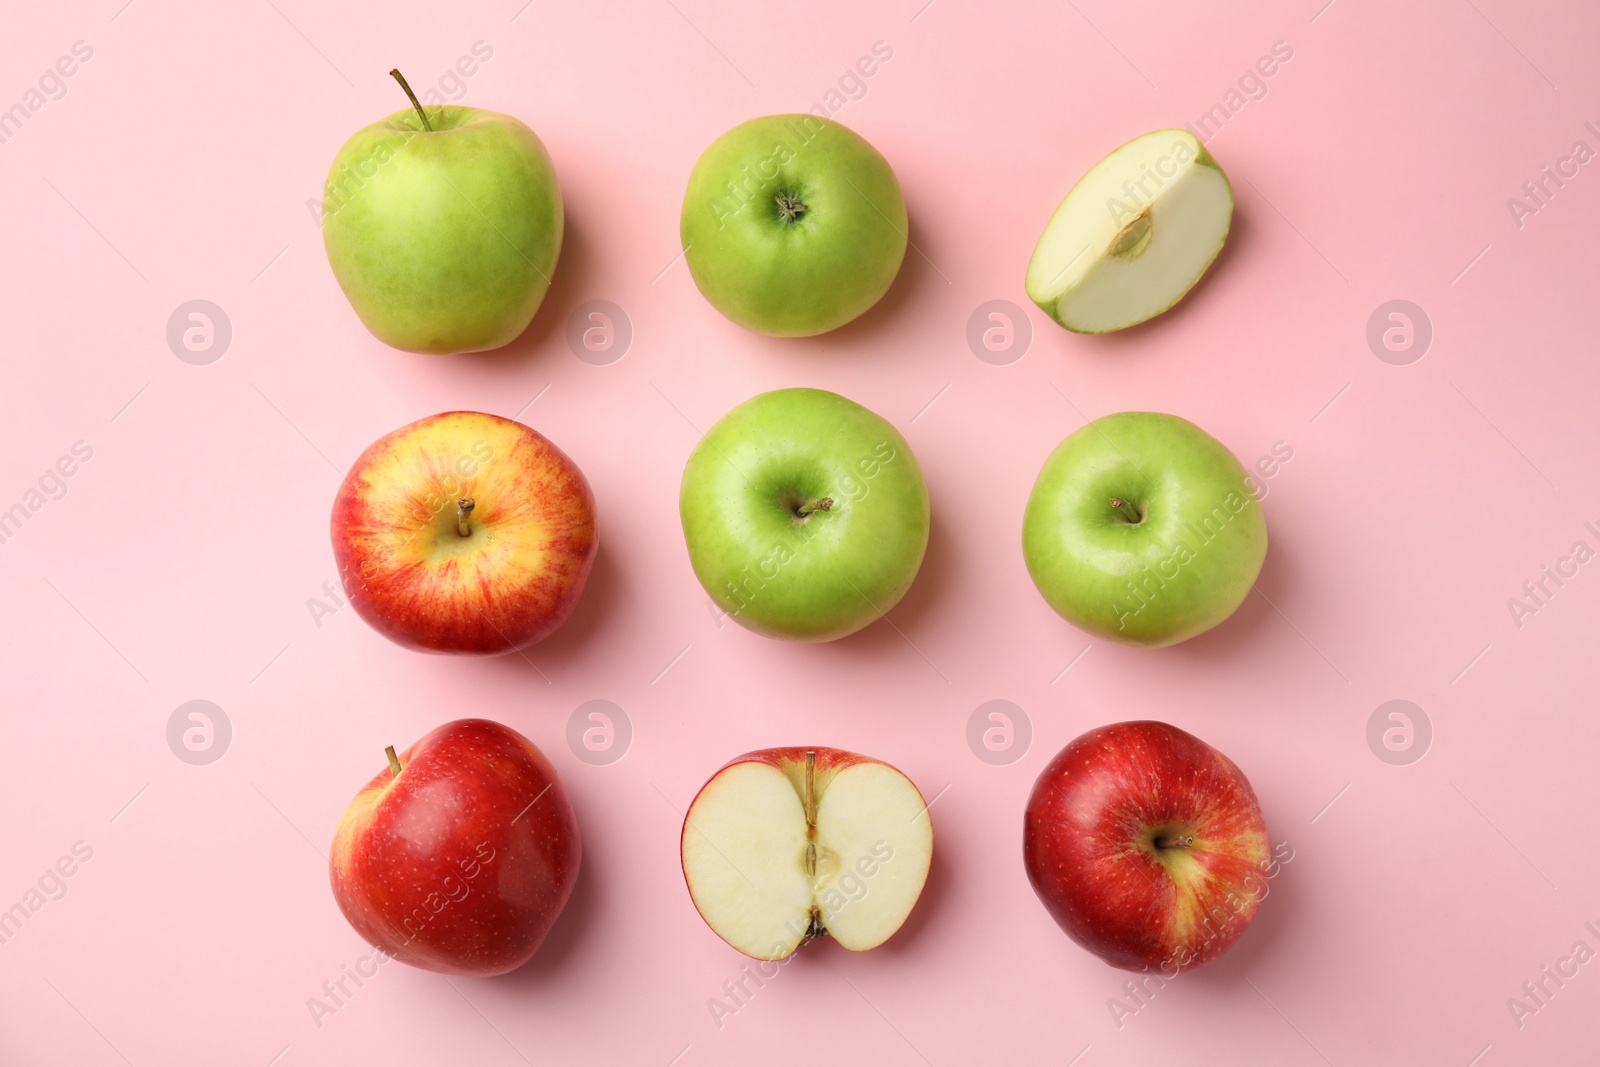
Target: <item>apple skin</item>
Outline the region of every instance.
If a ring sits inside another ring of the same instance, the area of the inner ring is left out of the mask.
[[[1030,882],[1052,917],[1072,939],[1116,968],[1172,975],[1208,963],[1232,945],[1256,915],[1271,871],[1266,830],[1256,796],[1244,774],[1226,756],[1189,733],[1160,721],[1135,721],[1095,728],[1069,743],[1040,774],[1025,808],[1024,861]],[[1155,838],[1193,836],[1189,847],[1155,847]]]
[[[805,641],[830,641],[853,633],[887,613],[908,591],[924,557],[930,526],[930,507],[924,478],[907,442],[889,421],[844,397],[823,390],[796,388],[763,393],[736,406],[712,427],[692,453],[685,468],[680,493],[680,514],[692,568],[711,598],[739,624],[766,636]],[[796,505],[827,498],[831,507],[798,517]]]
[[[680,234],[690,272],[703,295],[723,316],[748,329],[773,336],[809,336],[835,329],[865,312],[884,295],[900,269],[907,243],[907,214],[901,188],[889,163],[870,143],[839,123],[810,114],[786,114],[751,119],[722,134],[701,156],[690,175],[681,212]],[[783,193],[796,194],[805,209],[788,222],[774,198]]]
[[[419,353],[459,353],[494,349],[508,344],[525,330],[545,296],[559,256],[564,224],[562,199],[553,166],[541,141],[526,125],[509,115],[446,104],[426,108],[433,131],[425,131],[414,109],[400,111],[355,133],[336,154],[325,185],[323,236],[330,267],[357,314],[373,335],[392,347]]]
[[[565,622],[579,601],[598,548],[593,493],[578,466],[546,438],[523,424],[491,414],[457,411],[430,416],[394,431],[370,445],[350,468],[335,500],[330,523],[334,554],[345,591],[357,613],[373,628],[404,647],[432,653],[501,654],[541,641]],[[458,535],[457,501],[472,498],[469,537]]]
[[[401,774],[383,769],[354,798],[338,824],[329,860],[333,896],[348,921],[366,941],[400,962],[447,974],[485,976],[505,973],[524,964],[539,947],[568,900],[578,875],[582,851],[577,822],[557,772],[536,746],[512,729],[484,719],[462,719],[439,726],[400,755]]]
[[[1055,611],[1086,632],[1122,643],[1158,647],[1190,639],[1227,619],[1247,596],[1259,573],[1268,547],[1265,520],[1244,468],[1225,446],[1188,420],[1165,413],[1127,412],[1102,417],[1067,436],[1045,461],[1028,500],[1023,523],[1023,551],[1028,570],[1041,594]],[[1121,498],[1143,517],[1137,525],[1111,504]]]
[[[776,768],[797,783],[803,782],[807,752],[815,753],[814,779],[819,794],[824,791],[828,781],[839,772],[851,766],[862,763],[880,763],[891,766],[883,761],[841,749],[817,746],[791,746],[754,750],[731,759],[710,776],[700,792],[725,770],[744,763],[762,763]],[[686,817],[684,831],[688,830]]]

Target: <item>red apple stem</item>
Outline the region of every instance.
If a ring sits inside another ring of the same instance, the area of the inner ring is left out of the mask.
[[[1137,525],[1142,521],[1142,517],[1134,506],[1124,498],[1116,497],[1110,501],[1111,507],[1118,510],[1127,520],[1131,524]]]
[[[1192,835],[1185,835],[1181,836],[1175,836],[1159,837],[1155,839],[1154,844],[1159,849],[1186,848],[1193,846],[1194,839]]]
[[[460,537],[470,536],[471,530],[469,519],[472,512],[475,507],[475,498],[467,497],[458,500],[457,519],[457,529]]]
[[[829,511],[834,503],[832,497],[824,497],[817,500],[802,504],[796,509],[796,514],[800,517],[806,517],[816,511]],[[810,755],[814,758],[814,753]]]
[[[393,776],[398,776],[402,770],[402,766],[393,745],[388,745],[385,750]]]
[[[398,82],[411,102],[422,122],[425,129],[429,132],[433,132],[433,128],[427,115],[415,94],[400,71],[396,68],[389,72]]]

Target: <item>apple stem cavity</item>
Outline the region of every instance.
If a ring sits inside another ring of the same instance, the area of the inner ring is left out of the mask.
[[[470,516],[475,506],[475,498],[467,497],[459,499],[457,509],[457,530],[460,537],[467,537],[471,534]]]
[[[778,217],[784,224],[793,224],[808,211],[808,205],[801,200],[798,193],[781,191],[775,195],[774,200],[778,208]]]
[[[1142,522],[1143,516],[1133,504],[1123,498],[1117,497],[1110,501],[1111,507],[1119,512],[1126,519],[1129,524],[1137,525]]]
[[[1155,838],[1153,843],[1157,849],[1171,849],[1188,848],[1193,845],[1194,839],[1192,835],[1184,835],[1180,836],[1164,836]]]
[[[420,118],[424,127],[427,132],[434,132],[434,129],[425,111],[413,91],[400,71],[396,68],[391,70],[389,74],[394,77],[407,95]]]
[[[391,771],[394,776],[399,776],[402,771],[402,767],[393,744],[385,747],[385,753],[388,759]]]

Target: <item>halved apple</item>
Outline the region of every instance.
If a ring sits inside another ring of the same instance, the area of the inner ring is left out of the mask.
[[[1115,150],[1091,168],[1068,193],[1047,224],[1030,260],[1025,283],[1029,297],[1062,326],[1079,333],[1106,333],[1141,323],[1172,307],[1199,281],[1221,250],[1231,224],[1233,197],[1230,183],[1219,165],[1192,134],[1182,129],[1163,129],[1141,136]]]
[[[879,946],[901,927],[920,895],[932,857],[932,828],[926,802],[914,784],[899,770],[878,760],[831,748],[779,748],[746,753],[722,768],[703,786],[687,812],[681,839],[682,868],[691,897],[706,924],[732,947],[760,961],[788,958],[806,941],[828,934],[847,950],[860,951]]]

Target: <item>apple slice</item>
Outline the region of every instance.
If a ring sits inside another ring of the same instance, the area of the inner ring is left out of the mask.
[[[1232,189],[1221,167],[1189,131],[1166,128],[1136,138],[1104,157],[1070,190],[1049,221],[1030,259],[1025,284],[1029,297],[1063,327],[1078,333],[1106,333],[1141,323],[1172,307],[1199,281],[1219,253],[1230,228],[1233,205]]]
[[[683,872],[692,898],[704,921],[729,945],[755,959],[776,960],[790,956],[805,942],[828,933],[846,949],[859,952],[879,946],[901,927],[920,895],[932,857],[932,827],[925,800],[907,776],[885,762],[830,748],[778,748],[747,753],[726,765],[703,786],[686,814],[681,843]]]

